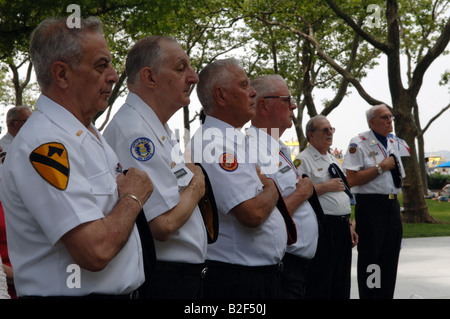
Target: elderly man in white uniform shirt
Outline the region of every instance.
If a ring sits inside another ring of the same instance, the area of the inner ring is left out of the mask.
[[[189,147],[191,160],[202,164],[210,180],[217,205],[219,220],[219,234],[216,242],[208,246],[207,262],[208,266],[208,279],[205,286],[205,295],[211,298],[279,298],[279,279],[280,263],[284,255],[288,236],[283,217],[275,206],[279,198],[275,183],[257,171],[256,164],[248,161],[246,147],[247,140],[240,128],[255,115],[254,97],[256,93],[250,85],[249,79],[236,59],[215,60],[200,72],[197,92],[206,115],[204,123],[192,137]]]
[[[30,117],[32,113],[30,108],[24,104],[20,106],[15,106],[9,109],[7,113],[6,120],[7,127],[8,131],[5,136],[4,135],[0,140],[1,153],[0,157],[4,157],[4,156],[8,150],[10,145],[17,134],[26,121]]]
[[[110,63],[111,56],[101,30],[101,22],[95,18],[82,19],[80,28],[69,29],[64,18],[58,20],[48,19],[41,23],[33,33],[30,49],[33,63],[42,93],[36,103],[37,110],[33,113],[14,140],[4,164],[4,172],[1,185],[3,204],[5,211],[9,253],[15,273],[15,285],[19,297],[68,297],[131,298],[145,280],[141,242],[135,221],[152,190],[151,182],[146,173],[131,167],[127,175],[119,174],[120,165],[116,155],[90,121],[92,116],[107,107],[107,99],[113,85],[119,78]]]
[[[278,75],[268,75],[251,80],[251,84],[257,93],[255,98],[256,106],[256,114],[252,119],[252,125],[247,131],[250,146],[249,157],[257,156],[261,171],[276,182],[297,228],[297,242],[288,246],[283,261],[282,286],[282,299],[300,299],[305,297],[305,275],[309,262],[315,255],[319,233],[318,221],[313,208],[307,200],[313,195],[313,186],[310,178],[302,178],[291,161],[290,149],[279,139],[286,129],[292,126],[293,111],[297,108],[291,98],[288,87],[284,79]]]
[[[198,77],[190,65],[188,57],[176,41],[171,38],[158,36],[149,36],[138,41],[129,52],[126,65],[129,93],[126,102],[116,114],[104,132],[104,136],[117,153],[122,165],[133,166],[146,171],[152,179],[154,190],[149,200],[143,207],[154,238],[157,262],[155,275],[148,293],[150,298],[182,298],[186,299],[201,298],[202,284],[206,271],[204,263],[206,257],[207,239],[205,226],[197,204],[204,194],[204,178],[200,167],[191,164],[185,165],[177,140],[166,123],[175,112],[190,102],[189,98],[190,86],[198,82]]]
[[[327,227],[325,232],[320,236],[316,255],[312,261],[306,276],[306,296],[310,299],[350,299],[350,293],[352,248],[356,243],[357,237],[350,224],[350,215],[351,211],[350,198],[345,192],[346,188],[342,178],[333,176],[330,170],[330,165],[334,164],[336,169],[341,169],[338,160],[329,151],[333,141],[334,130],[325,116],[317,115],[310,119],[306,125],[306,134],[310,145],[296,157],[299,172],[306,174],[311,178],[324,211]]]
[[[385,104],[372,106],[366,113],[367,121],[371,130],[360,134],[352,139],[344,158],[343,167],[346,171],[348,182],[356,198],[355,214],[356,228],[359,237],[358,250],[358,289],[360,298],[392,299],[394,295],[399,254],[402,237],[402,225],[397,195],[401,190],[401,180],[405,175],[401,159],[401,155],[408,155],[408,147],[406,143],[391,134],[393,130],[393,117],[389,108]],[[380,286],[374,286],[367,285],[373,265],[377,265],[380,272]]]

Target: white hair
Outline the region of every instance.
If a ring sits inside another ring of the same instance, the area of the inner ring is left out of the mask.
[[[370,122],[369,124],[370,119],[374,118],[375,116],[375,111],[383,107],[387,107],[387,105],[383,104],[378,104],[373,106],[366,111],[366,116],[367,122],[370,128]]]
[[[52,80],[51,69],[51,65],[56,61],[61,61],[69,64],[72,68],[76,68],[81,62],[83,53],[82,48],[83,37],[86,32],[96,32],[102,34],[102,23],[97,17],[90,17],[85,19],[81,19],[81,28],[69,28],[67,25],[67,18],[62,18],[58,19],[50,18],[43,20],[34,31],[31,36],[30,52],[31,60],[35,69],[36,77],[40,87],[43,91],[50,86]]]
[[[197,86],[197,94],[200,101],[202,105],[204,110],[209,110],[213,107],[214,103],[214,88],[217,86],[228,87],[232,80],[233,75],[230,71],[231,66],[235,66],[241,68],[243,67],[238,60],[234,58],[229,58],[227,59],[217,60],[206,66],[198,75],[199,79]]]

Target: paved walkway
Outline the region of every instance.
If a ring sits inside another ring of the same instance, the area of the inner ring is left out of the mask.
[[[394,299],[408,299],[412,298],[419,299],[450,299],[450,237],[427,237],[425,238],[408,238],[403,240],[399,263],[396,287]],[[357,248],[353,248],[351,299],[359,299],[356,274]]]

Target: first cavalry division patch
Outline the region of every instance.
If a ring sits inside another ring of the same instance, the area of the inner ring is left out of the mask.
[[[29,157],[31,163],[40,176],[46,180],[51,185],[60,190],[65,190],[68,184],[70,170],[67,151],[65,147],[61,143],[54,142],[41,145],[32,152]]]

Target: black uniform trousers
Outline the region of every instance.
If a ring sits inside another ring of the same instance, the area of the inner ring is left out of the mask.
[[[339,216],[325,215],[326,225],[326,231],[320,232],[318,242],[316,253],[308,268],[306,278],[306,298],[311,299],[350,299],[351,273],[351,267],[352,249],[351,236],[349,224],[349,215]]]
[[[305,299],[306,271],[310,262],[310,259],[306,259],[286,252],[282,261],[283,263],[283,270],[281,276],[281,299]]]
[[[195,264],[161,261],[157,261],[145,294],[145,298],[156,299],[203,299],[203,287],[205,278],[207,275],[207,268],[205,264]]]
[[[246,266],[215,261],[207,260],[206,263],[208,267],[208,276],[204,286],[204,299],[279,299],[281,287],[280,282],[280,276],[282,269],[282,263],[268,266]]]
[[[402,237],[402,226],[400,214],[400,207],[396,195],[366,194],[357,194],[355,211],[356,231],[359,237],[358,248],[358,253],[357,272],[359,295],[361,299],[392,299],[394,294],[397,274],[397,269]]]

